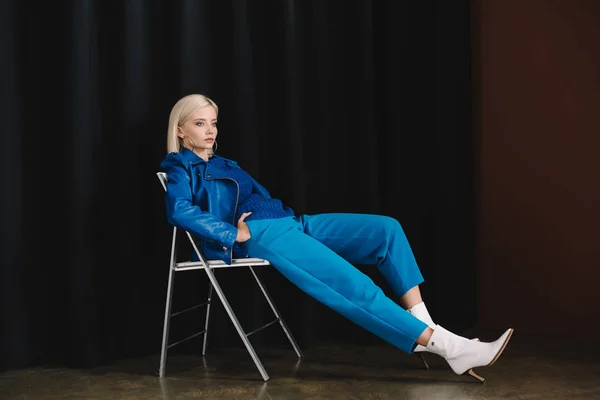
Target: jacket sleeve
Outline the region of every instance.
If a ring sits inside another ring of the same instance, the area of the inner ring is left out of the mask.
[[[216,241],[229,248],[235,244],[235,240],[237,236],[237,227],[234,226],[217,218],[211,213],[201,210],[199,206],[193,204],[192,200],[193,196],[191,189],[190,177],[188,171],[181,165],[172,165],[166,170],[167,176],[166,209],[168,222],[173,225],[186,230],[208,240]]]

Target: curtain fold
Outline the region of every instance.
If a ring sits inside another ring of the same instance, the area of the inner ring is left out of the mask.
[[[86,367],[159,352],[169,257],[171,228],[165,220],[164,195],[155,175],[165,154],[168,115],[173,104],[185,94],[204,93],[220,105],[218,153],[236,160],[272,193],[299,213],[346,212],[381,213],[401,221],[427,280],[422,289],[438,321],[458,330],[474,324],[473,175],[470,115],[470,42],[468,1],[385,1],[257,0],[153,2],[126,0],[121,2],[75,1],[56,3],[5,1],[0,4],[1,118],[3,122],[0,172],[2,180],[0,264],[0,369],[46,364]],[[377,339],[300,292],[274,270],[261,274],[299,343],[307,347],[320,340],[380,343]],[[247,272],[217,273],[243,325],[251,330],[270,315]],[[178,280],[174,308],[202,299],[208,284],[201,274]],[[241,346],[241,342],[219,305],[214,307],[212,346]],[[252,337],[260,345],[285,344],[286,339],[273,329]],[[201,314],[172,326],[175,338],[201,325]],[[391,294],[389,288],[373,266],[358,266]],[[196,351],[200,346],[186,345],[177,351]]]

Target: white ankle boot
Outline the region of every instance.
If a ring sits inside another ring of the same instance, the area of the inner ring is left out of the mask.
[[[422,302],[406,310],[420,320],[428,325],[431,329],[435,329],[436,326],[431,317],[426,307],[424,302]],[[426,352],[428,351],[426,347],[421,345],[417,345],[413,352]]]
[[[433,321],[423,301],[422,302],[406,310],[420,320],[428,325],[431,329],[435,330],[437,326]],[[429,352],[427,347],[417,344],[413,352],[417,353],[422,352]],[[427,368],[428,366],[424,360],[423,361]],[[476,338],[472,340],[480,340]]]
[[[433,329],[435,328],[435,324],[432,319],[426,307],[424,301],[406,310],[414,316],[419,319]]]
[[[473,368],[488,366],[492,365],[499,357],[512,335],[513,329],[508,329],[500,338],[493,342],[483,342],[467,339],[450,332],[438,325],[435,329],[427,345],[427,349],[431,352],[439,355],[445,359],[455,373],[461,375],[468,371],[468,374],[483,383],[486,380],[473,372]]]

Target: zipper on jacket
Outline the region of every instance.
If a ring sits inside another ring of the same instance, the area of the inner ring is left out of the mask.
[[[236,201],[233,215],[232,224],[232,225],[238,227],[235,223],[235,219],[237,211],[239,199],[239,184],[236,180],[232,178],[224,177],[223,178],[219,177],[220,178],[204,178],[207,180],[224,179],[233,181],[236,185],[237,189],[236,197]],[[230,264],[232,263],[233,255],[233,245],[230,251]],[[226,248],[223,249],[226,251]],[[234,244],[235,246],[235,241]]]

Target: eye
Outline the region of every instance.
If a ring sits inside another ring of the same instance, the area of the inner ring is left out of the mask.
[[[215,122],[216,123],[212,123],[213,128],[214,127],[217,127],[217,123]]]
[[[199,126],[204,126],[204,122],[197,122],[196,125]]]

